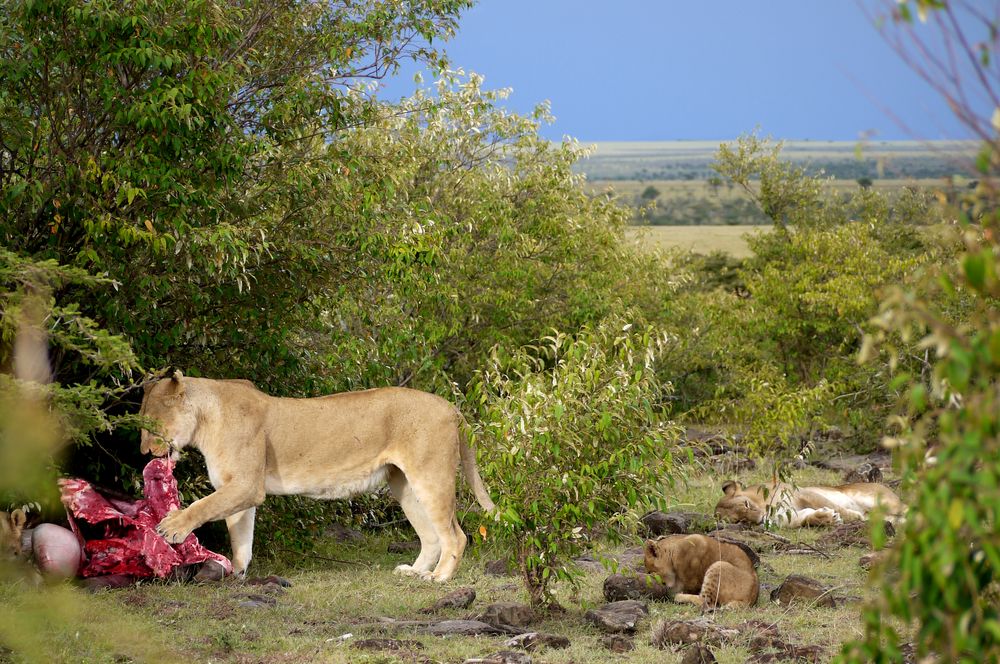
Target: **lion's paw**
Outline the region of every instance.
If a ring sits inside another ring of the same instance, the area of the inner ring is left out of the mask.
[[[838,525],[842,523],[842,516],[834,510],[830,508],[817,508],[813,516],[813,522],[817,525]]]
[[[180,544],[189,536],[192,531],[187,525],[184,510],[173,510],[166,515],[159,523],[156,528],[157,533],[161,535],[168,543],[175,544]]]
[[[421,572],[412,566],[405,564],[400,564],[394,568],[394,573],[399,575],[408,576],[417,576],[421,575]]]

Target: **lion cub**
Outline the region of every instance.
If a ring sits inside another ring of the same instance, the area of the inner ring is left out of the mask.
[[[26,524],[26,517],[25,512],[21,509],[16,509],[9,513],[0,511],[0,555],[5,557],[12,558],[20,556],[22,549],[22,533]]]
[[[664,583],[675,593],[674,601],[694,604],[705,609],[720,607],[748,607],[756,604],[759,588],[757,573],[750,558],[739,546],[702,535],[672,535],[653,540],[648,540],[645,545],[645,565],[647,572],[659,575]]]

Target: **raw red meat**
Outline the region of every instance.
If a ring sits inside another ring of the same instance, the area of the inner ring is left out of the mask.
[[[147,464],[143,472],[145,498],[137,501],[128,501],[105,497],[82,479],[60,479],[61,499],[68,511],[70,526],[84,545],[84,560],[79,571],[81,576],[88,577],[116,574],[125,574],[137,577],[166,577],[176,566],[194,564],[212,560],[222,565],[227,575],[232,573],[232,565],[228,559],[201,546],[193,533],[180,544],[171,545],[155,531],[156,526],[169,511],[180,508],[176,481],[172,474],[174,462],[168,458],[155,458]],[[85,540],[75,518],[103,527],[102,537]]]

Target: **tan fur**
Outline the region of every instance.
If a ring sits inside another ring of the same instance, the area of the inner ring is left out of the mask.
[[[645,566],[648,573],[659,575],[664,583],[674,592],[675,601],[695,604],[705,609],[731,606],[748,607],[756,604],[759,588],[757,573],[750,558],[739,546],[702,535],[673,535],[654,540],[648,540],[645,545]]]
[[[902,517],[905,507],[895,493],[885,485],[874,483],[860,483],[835,486],[818,486],[796,487],[782,483],[744,488],[736,481],[728,481],[723,486],[724,497],[718,502],[715,511],[716,516],[727,521],[757,524],[766,521],[779,525],[793,527],[827,525],[866,519],[871,511],[879,507],[889,519],[896,520]]]
[[[27,520],[25,513],[22,509],[16,509],[9,513],[0,511],[0,556],[11,558],[20,556],[22,552],[22,533]]]
[[[481,506],[488,511],[495,509],[478,473],[475,456],[465,440],[461,415],[451,403],[431,394],[403,388],[386,388],[307,399],[276,398],[265,394],[246,381],[193,378],[177,373],[146,387],[141,413],[161,423],[158,432],[142,431],[142,453],[177,456],[180,450],[191,445],[203,454],[215,492],[181,510],[169,513],[157,528],[171,542],[180,542],[205,522],[225,518],[230,533],[235,571],[244,573],[251,559],[255,509],[267,495],[298,494],[318,498],[344,498],[388,483],[421,541],[421,552],[413,565],[399,565],[397,572],[444,582],[451,578],[460,562],[467,540],[455,517],[456,469],[461,461],[464,475]]]

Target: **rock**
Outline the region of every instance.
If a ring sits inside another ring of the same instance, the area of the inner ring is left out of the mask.
[[[520,648],[530,652],[535,650],[540,647],[546,647],[554,649],[560,649],[570,647],[570,641],[567,637],[558,635],[535,632],[527,632],[516,636],[506,641],[503,645],[509,648]]]
[[[114,589],[127,587],[131,586],[139,581],[137,577],[125,574],[113,574],[82,579],[79,583],[80,586],[89,592],[94,593],[106,589]]]
[[[194,583],[208,583],[221,581],[225,577],[226,571],[224,567],[219,563],[213,560],[208,560],[201,564],[200,568],[193,578]]]
[[[248,594],[245,601],[240,602],[238,606],[242,608],[269,608],[275,606],[278,601],[274,598],[266,595],[254,594]]]
[[[717,661],[710,649],[706,646],[702,644],[694,644],[684,649],[681,664],[716,664]]]
[[[501,626],[525,627],[531,624],[535,618],[534,612],[530,606],[512,602],[501,602],[488,605],[478,617],[479,620],[492,625]]]
[[[660,511],[652,511],[643,516],[640,521],[645,527],[649,537],[656,537],[671,534],[687,534],[692,523],[699,516],[689,512],[680,512],[674,511],[667,513]]]
[[[419,541],[405,541],[401,542],[392,542],[387,545],[387,553],[404,554],[419,552],[421,547]]]
[[[832,607],[836,606],[836,598],[830,593],[831,589],[814,579],[799,575],[789,575],[782,584],[771,593],[771,600],[782,605],[787,605],[797,601],[807,602],[819,606]]]
[[[600,643],[611,652],[616,653],[624,653],[634,650],[635,646],[633,638],[622,634],[605,634],[600,639]]]
[[[283,577],[275,575],[270,575],[266,577],[256,577],[245,580],[248,585],[261,585],[274,584],[286,588],[292,587],[293,584],[288,580]]]
[[[359,531],[335,522],[330,524],[324,531],[324,535],[333,539],[339,542],[356,542],[364,540],[364,535]]]
[[[495,626],[476,620],[446,620],[427,625],[421,628],[421,631],[437,636],[444,636],[455,635],[472,636],[484,634],[502,634],[507,632]]]
[[[607,568],[605,564],[591,553],[586,553],[573,560],[576,565],[584,571],[598,573],[605,572]]]
[[[593,623],[601,630],[607,633],[635,632],[636,624],[644,617],[649,615],[648,604],[635,600],[623,600],[610,603],[598,608],[589,610],[585,613],[584,618]]]
[[[494,576],[512,576],[515,572],[515,571],[508,561],[498,559],[486,563],[484,567],[484,572],[489,575]]]
[[[791,644],[784,643],[774,652],[756,652],[747,660],[747,664],[768,664],[791,661],[795,662],[818,663],[824,660],[824,649],[819,646],[798,646]]]
[[[717,646],[729,640],[741,636],[738,629],[724,627],[716,623],[703,618],[692,620],[673,620],[657,623],[652,630],[652,644],[660,649],[672,644],[683,644],[700,643],[708,645]]]
[[[424,648],[423,644],[418,641],[412,640],[381,639],[362,639],[352,643],[352,647],[361,650],[394,651],[415,650],[419,650]]]
[[[715,471],[722,475],[732,475],[756,469],[756,461],[742,454],[731,452],[726,453],[712,458],[712,465]]]
[[[625,575],[617,574],[607,577],[603,586],[603,592],[605,599],[609,602],[614,602],[622,600],[630,600],[647,599],[664,601],[670,599],[672,594],[667,586],[657,580],[655,576],[643,573],[631,575]]]
[[[527,654],[515,651],[501,651],[483,658],[473,658],[464,660],[464,664],[531,664],[532,660],[531,656]]]
[[[844,478],[844,483],[877,483],[882,481],[883,477],[881,469],[876,465],[867,461],[845,473]]]
[[[474,589],[470,588],[461,588],[448,594],[436,601],[434,605],[421,610],[422,613],[431,613],[448,608],[462,609],[466,608],[472,604],[476,597],[476,593]]]

